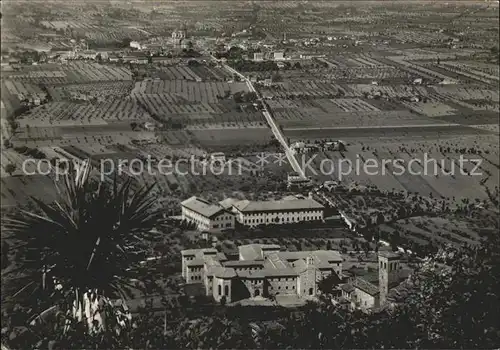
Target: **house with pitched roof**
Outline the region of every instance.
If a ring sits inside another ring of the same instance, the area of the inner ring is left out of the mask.
[[[233,213],[220,205],[211,203],[203,199],[193,196],[181,203],[182,219],[188,222],[195,224],[198,230],[211,232],[226,229],[233,229],[235,225],[235,218]]]

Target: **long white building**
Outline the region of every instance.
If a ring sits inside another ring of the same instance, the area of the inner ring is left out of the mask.
[[[267,225],[288,224],[304,222],[320,222],[324,220],[324,206],[311,198],[289,198],[280,200],[260,201],[239,200],[232,198],[228,198],[220,202],[215,204],[196,197],[191,197],[181,203],[182,209],[182,219],[195,224],[200,231],[212,231],[224,229],[231,229],[235,227],[235,222],[248,227],[255,227],[261,225]]]
[[[226,208],[231,203],[231,209],[239,223],[246,226],[254,227],[259,225],[282,224],[305,222],[324,221],[324,206],[311,198],[303,199],[291,199],[264,201],[250,201],[248,200],[236,201],[228,199],[219,203]]]

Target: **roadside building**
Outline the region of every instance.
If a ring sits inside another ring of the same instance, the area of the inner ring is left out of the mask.
[[[304,177],[299,174],[299,173],[294,172],[292,173],[287,174],[287,187],[290,188],[294,187],[297,188],[307,187],[312,185],[312,181],[310,177]]]
[[[273,59],[276,61],[284,60],[284,52],[282,51],[276,51],[274,52],[273,53]]]
[[[289,147],[296,153],[302,153],[300,154],[306,153],[317,152],[320,150],[320,146],[315,144],[301,142],[297,142],[293,144]]]
[[[140,52],[131,52],[123,56],[123,62],[127,63],[142,64],[147,64],[149,61],[149,59],[144,53]]]
[[[263,61],[264,59],[264,53],[260,52],[255,52],[253,58],[254,61]]]
[[[111,53],[109,53],[108,58],[109,62],[111,62],[115,63],[120,61],[121,57],[121,55],[117,53],[113,52]]]

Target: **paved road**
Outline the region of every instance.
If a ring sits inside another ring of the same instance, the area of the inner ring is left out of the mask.
[[[223,64],[223,67],[228,71],[240,77],[247,85],[250,91],[255,93],[260,101],[262,101],[263,111],[262,111],[276,139],[280,142],[284,149],[287,157],[294,171],[301,175],[304,179],[306,178],[305,174],[294,155],[281,131],[276,123],[262,97],[258,91],[254,87],[252,83],[243,75],[231,67],[226,64]]]

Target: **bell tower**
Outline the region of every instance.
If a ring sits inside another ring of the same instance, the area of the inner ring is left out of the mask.
[[[398,254],[391,252],[383,251],[378,253],[379,277],[380,305],[381,306],[385,304],[387,300],[387,296],[391,287],[397,282],[399,278],[400,262],[400,257]]]

